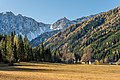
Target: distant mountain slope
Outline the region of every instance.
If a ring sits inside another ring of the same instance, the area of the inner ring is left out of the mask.
[[[72,21],[69,20],[65,17],[60,19],[55,22],[56,23],[51,24],[50,29],[54,31],[46,32],[40,35],[34,39],[30,42],[33,47],[35,46],[39,46],[40,43],[45,41],[52,36],[57,33],[63,31],[70,26],[77,23],[80,23],[89,19],[95,16],[96,15],[90,15],[90,16],[79,18],[75,20],[70,20]]]
[[[21,34],[23,36],[26,34],[27,35],[29,40],[32,41],[30,40],[34,39],[40,35],[44,33],[53,31],[54,32],[56,30],[61,30],[65,29],[72,24],[71,21],[66,18],[65,17],[58,20],[54,23],[52,24],[45,24],[41,22],[38,22],[31,18],[24,16],[23,16],[20,14],[16,15],[11,12],[8,12],[4,13],[0,13],[0,34],[9,34],[14,31],[16,31],[17,34]]]
[[[14,31],[16,31],[16,33],[21,34],[23,36],[26,34],[28,36],[29,40],[36,38],[37,36],[45,32],[47,32],[51,31],[50,26],[50,24],[45,24],[41,22],[38,22],[31,18],[20,15],[22,14],[16,15],[15,15],[11,12],[8,12],[4,13],[0,13],[0,34],[9,34]]]
[[[44,44],[46,47],[50,47],[51,50],[56,51],[54,50],[59,50],[63,55],[69,53],[69,52],[74,54],[78,54],[83,61],[86,59],[88,60],[92,59],[105,60],[117,61],[120,57],[120,7],[119,7],[117,8],[116,8],[107,12],[102,13],[95,16],[86,21],[84,21],[81,23],[75,24],[71,26],[65,30],[56,34],[48,39]]]
[[[45,42],[48,38],[52,36],[58,32],[60,31],[58,30],[53,30],[55,31],[46,32],[40,35],[36,38],[30,41],[31,46],[33,47],[38,46],[43,42]]]
[[[67,24],[70,25],[70,20],[69,20],[65,17],[63,18],[62,18],[58,20],[49,27],[54,30],[58,30],[65,29],[67,26]]]

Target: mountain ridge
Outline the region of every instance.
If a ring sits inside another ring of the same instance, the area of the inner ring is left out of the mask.
[[[96,15],[90,15],[90,16],[78,18],[74,20],[70,20],[65,17],[62,18],[56,21],[55,23],[51,24],[50,29],[54,30],[50,32],[46,32],[42,34],[35,38],[36,39],[31,40],[31,42],[30,42],[33,47],[36,46],[39,46],[41,43],[42,42],[46,41],[47,39],[53,36],[53,35],[59,33],[57,32],[61,32],[68,28],[70,26],[77,23],[80,23],[89,19],[95,16]],[[44,35],[44,36],[43,37],[43,35]],[[48,35],[49,35],[49,36],[48,37]],[[46,36],[46,37],[45,38],[45,36]],[[41,38],[41,39],[40,40],[40,38]],[[33,45],[34,45],[35,46],[33,46]]]
[[[73,54],[71,53],[76,54],[80,56],[81,60],[85,61],[85,56],[90,56],[90,58],[86,60],[94,59],[101,60],[101,57],[103,57],[102,60],[107,59],[113,61],[118,61],[113,58],[116,57],[118,59],[117,57],[119,57],[120,51],[119,52],[120,46],[117,44],[119,44],[120,38],[117,36],[119,36],[120,24],[120,7],[118,7],[116,8],[111,10],[107,12],[103,12],[102,14],[99,14],[91,18],[86,21],[80,22],[82,23],[75,24],[67,28],[65,31],[61,32],[60,32],[49,38],[48,39],[45,43],[44,41],[44,45],[49,48],[54,52],[54,51],[59,50],[61,54],[66,55],[68,53]],[[113,54],[112,52],[116,52],[118,54]],[[108,56],[113,55],[110,57]],[[112,45],[110,44],[111,42],[112,44]],[[63,60],[65,58],[64,56]],[[116,48],[111,48],[114,47]],[[119,42],[116,42],[117,41]],[[114,50],[115,49],[117,50]]]
[[[51,31],[50,26],[50,24],[45,24],[41,22],[38,22],[33,19],[29,17],[23,16],[21,14],[15,15],[11,12],[8,12],[4,13],[0,13],[0,30],[1,32],[0,33],[3,34],[9,34],[14,31],[16,31],[16,33],[21,34],[23,36],[26,34],[28,36],[29,40],[30,40],[36,37],[42,33]]]

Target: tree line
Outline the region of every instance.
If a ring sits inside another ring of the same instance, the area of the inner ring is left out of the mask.
[[[120,44],[119,32],[116,34],[111,35],[109,38],[104,40],[104,42],[95,42],[95,44],[91,44],[91,45],[85,48],[84,48],[83,52],[79,51],[77,51],[77,53],[72,52],[71,49],[68,48],[68,44],[64,45],[65,46],[61,49],[59,49],[51,50],[49,47],[45,48],[42,42],[38,47],[31,47],[31,46],[28,39],[26,35],[23,38],[22,36],[17,34],[17,36],[15,32],[13,32],[9,35],[0,35],[0,62],[9,63],[9,65],[13,65],[13,63],[18,62],[27,62],[31,61],[44,62],[56,62],[61,63],[59,62],[66,63],[72,63],[80,61],[80,60],[84,62],[88,62],[90,60],[97,60],[105,62],[115,62],[119,60],[120,58],[120,47],[119,42]],[[103,51],[105,52],[100,52],[100,50]],[[96,44],[98,45],[95,45]]]
[[[44,46],[42,42],[39,47],[36,47],[32,48],[26,35],[25,35],[23,39],[21,35],[17,35],[15,34],[17,33],[13,32],[9,35],[0,35],[0,62],[9,63],[9,65],[13,65],[14,62],[29,61],[39,61],[54,62],[59,61],[58,56],[59,55],[58,52],[59,51],[57,51],[53,53],[51,53],[50,48],[44,48]]]

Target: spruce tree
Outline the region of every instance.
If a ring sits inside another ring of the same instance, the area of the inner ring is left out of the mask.
[[[14,45],[13,44],[14,48],[13,46],[14,49],[13,49],[15,61],[18,62],[19,56],[18,58],[17,46],[17,39],[16,35],[14,35],[14,43],[13,41]],[[13,33],[15,34],[15,32]]]
[[[51,62],[52,60],[52,55],[50,49],[51,48],[47,48],[44,52],[44,55],[45,61],[49,62],[47,61]]]
[[[5,36],[1,41],[1,45],[0,46],[1,50],[2,60],[3,62],[7,62],[6,57],[7,50],[6,49],[6,45],[7,41]]]
[[[12,36],[8,36],[7,39],[7,43],[6,47],[7,53],[6,54],[6,58],[9,63],[9,65],[13,65],[14,58],[13,49]]]
[[[24,61],[25,57],[24,48],[24,44],[22,38],[22,36],[20,35],[18,35],[17,45],[17,49],[18,59],[19,57],[20,61]]]
[[[44,46],[42,42],[40,45],[40,57],[43,62],[45,58],[44,50]]]
[[[13,49],[14,59],[15,57],[15,62],[19,61],[18,60],[17,49],[16,43],[15,42]]]
[[[30,46],[29,41],[26,35],[24,37],[24,46],[25,56],[24,57],[26,61],[30,60]]]
[[[29,52],[30,50],[29,55],[29,60],[32,61],[34,60],[32,48],[30,45]]]

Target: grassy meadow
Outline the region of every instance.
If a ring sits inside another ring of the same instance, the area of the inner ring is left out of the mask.
[[[5,65],[1,64],[0,65],[0,80],[120,80],[120,66],[116,65],[88,65],[72,64],[65,64],[49,63],[32,63],[20,62],[22,63],[18,63],[14,64],[17,66],[8,66],[4,64]]]

